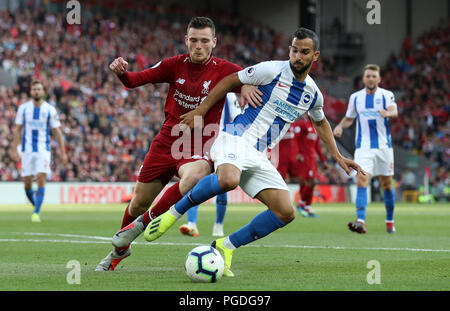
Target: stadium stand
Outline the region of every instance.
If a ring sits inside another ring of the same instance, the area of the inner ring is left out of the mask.
[[[1,180],[11,181],[19,179],[18,168],[10,158],[7,147],[12,138],[12,130],[16,111],[19,104],[27,99],[28,88],[32,77],[43,81],[49,95],[48,101],[59,110],[70,163],[63,167],[58,157],[54,157],[52,181],[135,181],[137,172],[154,136],[159,130],[164,117],[163,107],[168,85],[149,85],[129,92],[108,70],[108,63],[119,55],[128,60],[131,71],[139,71],[154,64],[163,58],[185,52],[183,39],[187,22],[192,15],[208,15],[216,21],[219,43],[214,54],[244,67],[265,60],[286,58],[288,38],[263,25],[223,12],[196,11],[175,5],[168,7],[144,2],[120,1],[107,1],[104,8],[94,1],[88,1],[81,25],[66,25],[60,0],[35,7],[31,1],[23,10],[10,11],[0,10],[0,70],[9,74],[15,82],[12,87],[0,86],[0,168]],[[450,24],[426,33],[415,43],[406,37],[402,50],[398,55],[392,54],[383,70],[383,87],[398,91],[397,100],[401,117],[392,121],[392,131],[395,144],[413,153],[426,156],[432,163],[433,184],[438,188],[448,187],[449,139],[449,81],[448,77]],[[335,71],[332,58],[323,57],[314,67],[312,73],[315,79],[333,81],[337,79],[345,81],[345,77]],[[332,121],[337,122],[346,111],[346,99],[334,98],[331,90],[324,89],[326,115]],[[336,168],[329,154],[325,154],[330,168],[320,174],[320,183],[342,184],[353,181]],[[355,82],[355,89],[362,87]]]

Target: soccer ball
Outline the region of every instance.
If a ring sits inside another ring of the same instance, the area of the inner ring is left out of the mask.
[[[211,246],[204,245],[196,247],[189,252],[186,258],[185,263],[185,270],[188,277],[194,282],[209,282],[213,283],[218,281],[222,277],[224,269],[224,261],[220,253],[216,249]]]

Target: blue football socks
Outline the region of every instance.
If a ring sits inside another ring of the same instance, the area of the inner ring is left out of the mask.
[[[38,187],[37,191],[36,191],[34,199],[35,205],[35,213],[39,214],[40,210],[42,204],[44,199],[45,189],[44,187]]]
[[[220,187],[218,180],[218,176],[215,174],[204,177],[195,185],[193,189],[186,194],[183,198],[174,205],[175,210],[181,215],[187,212],[187,210],[194,206],[198,205],[215,196],[221,194],[225,193]]]
[[[395,194],[393,189],[389,190],[384,190],[384,199],[386,211],[386,221],[390,222],[394,221],[394,214],[395,198]]]
[[[261,238],[282,227],[287,225],[277,217],[274,213],[269,210],[265,210],[267,211],[262,212],[253,218],[251,222],[229,236],[230,241],[236,248],[247,244],[251,242]]]
[[[197,222],[198,208],[199,206],[198,205],[191,207],[187,212],[187,221],[190,223],[195,223]]]
[[[227,197],[228,199],[227,193],[222,193],[224,194],[219,194],[216,198],[216,223],[223,223],[226,211],[227,205]]]
[[[366,216],[366,209],[368,200],[367,195],[367,188],[365,187],[358,187],[357,189],[356,202],[355,200],[356,208],[357,220],[359,220],[365,222]]]
[[[25,189],[26,195],[30,202],[34,205],[35,205],[34,200],[34,193],[33,189],[28,189],[30,190]]]

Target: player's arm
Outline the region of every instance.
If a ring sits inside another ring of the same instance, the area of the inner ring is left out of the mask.
[[[362,173],[360,174],[366,175],[366,174],[359,165],[355,162],[342,156],[339,151],[336,144],[331,127],[328,121],[324,115],[322,119],[315,118],[311,118],[314,127],[319,137],[324,143],[327,148],[331,153],[333,157],[336,161],[345,171],[349,176],[351,171],[350,169],[354,169],[358,173]]]
[[[21,124],[15,124],[15,126],[13,132],[13,140],[10,147],[10,154],[13,160],[15,161],[19,161],[20,158],[17,149],[18,144],[19,146],[21,134],[23,129],[23,125]]]
[[[386,110],[384,109],[379,110],[380,115],[384,118],[388,117],[389,118],[394,118],[398,116],[397,105],[392,105],[388,107],[387,108]]]
[[[337,138],[341,137],[343,133],[343,129],[350,127],[353,123],[354,122],[354,118],[350,118],[346,116],[345,116],[334,129],[333,133]]]
[[[59,127],[55,127],[57,128],[53,128],[52,131],[58,144],[58,145],[61,159],[64,165],[65,164],[67,163],[67,157],[65,149],[65,144],[63,138],[62,133]]]
[[[128,63],[121,57],[117,57],[109,66],[110,70],[115,73],[125,87],[130,88],[135,88],[149,83],[153,83],[170,82],[170,79],[172,70],[170,70],[169,66],[174,60],[174,58],[169,59],[158,63],[152,67],[139,72],[131,72],[127,71]]]
[[[213,88],[209,94],[197,108],[181,116],[181,124],[185,124],[192,129],[194,126],[194,119],[195,117],[203,119],[206,114],[218,101],[226,96],[226,94],[235,88],[243,85],[239,78],[237,73],[233,73],[223,79]]]
[[[356,108],[355,93],[354,93],[350,96],[349,100],[346,113],[345,116],[334,129],[333,133],[335,137],[341,137],[343,132],[343,129],[350,127],[353,123],[355,118],[356,118],[357,114]]]
[[[387,108],[379,110],[380,115],[384,118],[388,117],[389,118],[394,118],[398,116],[397,105],[395,101],[395,97],[394,93],[390,91],[386,91],[385,93],[384,91],[383,98],[385,99]]]

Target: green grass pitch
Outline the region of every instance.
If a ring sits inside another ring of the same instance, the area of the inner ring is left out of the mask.
[[[112,249],[110,239],[120,226],[125,204],[109,205],[53,206],[44,204],[41,213],[42,223],[31,223],[32,205],[0,206],[0,290],[96,291],[100,290],[135,291],[203,291],[266,291],[270,290],[281,291],[347,291],[362,290],[377,291],[410,290],[433,291],[450,290],[450,204],[419,205],[411,204],[397,204],[395,213],[397,233],[392,235],[386,234],[384,222],[385,212],[383,204],[370,204],[367,213],[368,234],[360,235],[347,230],[347,222],[355,219],[355,210],[351,204],[323,204],[315,206],[314,211],[322,216],[318,219],[304,218],[298,214],[292,223],[266,237],[237,250],[233,257],[232,269],[235,274],[234,278],[223,278],[215,284],[204,284],[192,283],[185,274],[183,264],[187,253],[197,245],[210,244],[213,239],[211,233],[215,215],[215,206],[205,204],[199,208],[198,225],[201,235],[195,238],[182,236],[177,229],[186,219],[181,220],[163,236],[153,243],[147,243],[141,235],[133,246],[133,253],[112,272],[94,272],[95,265]],[[229,205],[225,219],[225,233],[231,233],[246,224],[258,213],[264,210],[263,205]],[[69,284],[67,280],[72,268],[65,267],[71,259],[80,262],[80,284]],[[367,265],[371,259],[379,262],[380,284],[369,284],[366,277],[374,270]]]

